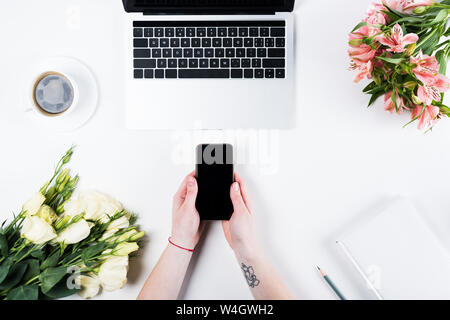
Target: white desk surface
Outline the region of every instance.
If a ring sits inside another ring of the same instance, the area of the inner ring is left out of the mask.
[[[354,74],[348,72],[347,33],[361,19],[371,1],[298,0],[296,6],[296,46],[298,85],[298,126],[295,130],[272,132],[269,139],[261,135],[257,142],[265,148],[270,147],[269,157],[259,157],[261,164],[250,161],[240,164],[237,169],[247,181],[254,201],[260,237],[267,254],[289,287],[298,299],[334,299],[333,295],[317,274],[315,268],[317,264],[325,268],[349,299],[371,298],[370,294],[356,282],[351,267],[345,263],[334,243],[334,235],[367,210],[398,194],[410,196],[443,241],[450,245],[450,199],[448,195],[450,176],[450,121],[443,120],[431,134],[422,134],[412,126],[402,129],[408,118],[384,113],[381,103],[370,109],[365,108],[368,98],[360,92],[364,84],[356,85],[352,82]],[[121,30],[121,17],[124,13],[120,0],[70,0],[29,0],[0,2],[0,218],[8,218],[46,180],[59,156],[73,143],[78,145],[71,167],[82,175],[81,188],[92,187],[112,195],[124,203],[126,207],[140,214],[140,223],[150,236],[150,241],[142,251],[140,259],[132,263],[128,285],[121,291],[101,294],[100,299],[134,299],[167,243],[171,221],[171,199],[181,180],[194,167],[188,159],[181,162],[177,155],[184,150],[193,151],[196,143],[221,132],[209,133],[202,139],[199,133],[136,131],[125,130],[122,72],[123,41]],[[97,112],[87,125],[75,132],[60,134],[30,127],[18,102],[21,95],[17,81],[28,65],[44,57],[58,55],[75,57],[86,63],[94,72],[99,84],[100,98]],[[186,299],[251,299],[250,293],[232,253],[226,243],[219,223],[213,223],[190,272],[182,296]],[[238,141],[237,153],[242,154],[258,151],[246,132],[232,132],[227,141]]]

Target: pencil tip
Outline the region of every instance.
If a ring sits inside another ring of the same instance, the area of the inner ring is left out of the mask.
[[[315,267],[320,271],[322,269],[318,266]]]

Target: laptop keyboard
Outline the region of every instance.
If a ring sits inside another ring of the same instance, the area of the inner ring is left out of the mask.
[[[204,78],[235,79],[285,79],[286,57],[286,26],[285,21],[176,21],[133,21],[133,51],[134,79],[181,79]]]

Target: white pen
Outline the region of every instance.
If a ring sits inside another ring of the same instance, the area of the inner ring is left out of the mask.
[[[345,244],[339,241],[335,241],[342,249],[355,268],[366,283],[370,290],[371,290],[378,300],[384,300],[384,299],[377,289],[367,276],[360,266],[356,260],[345,245]]]

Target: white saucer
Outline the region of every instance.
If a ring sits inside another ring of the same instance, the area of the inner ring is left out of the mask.
[[[41,129],[45,129],[61,131],[71,131],[79,128],[85,124],[92,116],[95,112],[98,101],[98,90],[97,83],[94,76],[87,66],[81,62],[75,59],[66,57],[54,57],[38,62],[32,66],[27,75],[25,82],[27,85],[24,89],[26,98],[25,105],[27,106],[24,111],[28,119],[35,125]],[[78,89],[78,100],[76,104],[72,106],[64,113],[58,116],[47,116],[37,110],[33,103],[32,92],[34,83],[40,75],[49,71],[59,72],[66,75],[75,82]]]

